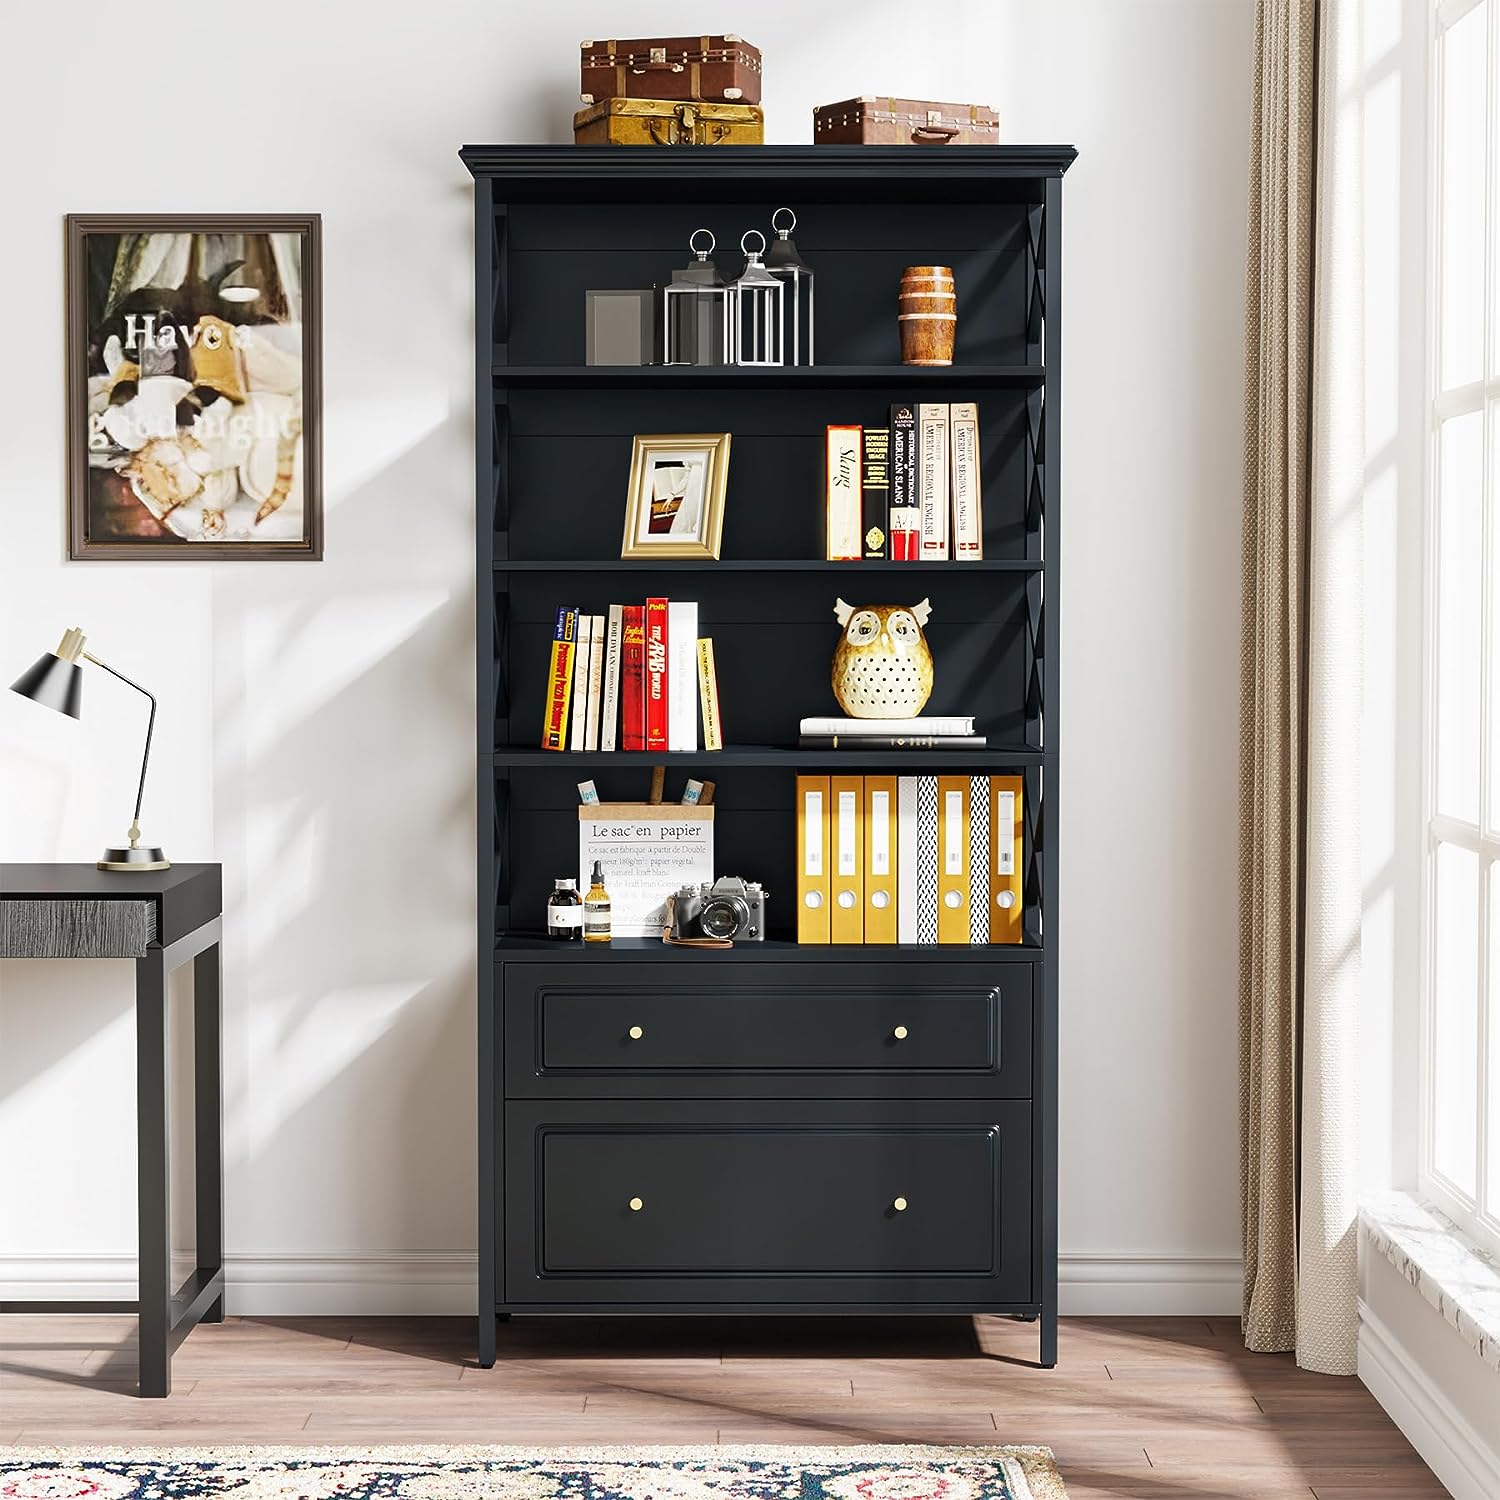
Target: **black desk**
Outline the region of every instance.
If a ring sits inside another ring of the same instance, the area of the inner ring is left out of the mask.
[[[0,1311],[134,1311],[138,1314],[140,1395],[162,1398],[170,1393],[170,1355],[193,1325],[223,1320],[223,1206],[221,1066],[221,871],[219,865],[191,864],[154,872],[106,872],[87,865],[0,865],[0,957],[50,958],[115,957],[135,960],[137,1067],[139,1300],[101,1303],[0,1301]],[[191,959],[193,964],[196,1215],[196,1268],[181,1287],[172,1287],[170,1259],[167,975]]]

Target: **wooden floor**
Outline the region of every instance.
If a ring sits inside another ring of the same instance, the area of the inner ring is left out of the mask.
[[[1074,1500],[1113,1496],[1142,1499],[1405,1500],[1446,1495],[1359,1382],[1299,1373],[1288,1358],[1246,1354],[1233,1319],[1065,1319],[1057,1370],[1035,1369],[1035,1327],[998,1319],[806,1320],[518,1320],[501,1328],[500,1362],[489,1372],[475,1366],[473,1323],[455,1319],[239,1319],[195,1330],[174,1358],[174,1394],[165,1401],[139,1401],[134,1392],[133,1320],[116,1316],[0,1316],[0,1443],[276,1443],[360,1446],[377,1443],[633,1444],[1026,1443],[1052,1446]]]

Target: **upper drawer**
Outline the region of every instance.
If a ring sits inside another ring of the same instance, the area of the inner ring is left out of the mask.
[[[711,973],[700,965],[636,964],[602,973],[599,966],[507,964],[504,975],[506,1077],[509,1096],[580,1094],[591,1096],[782,1094],[917,1096],[1030,1096],[1032,968],[1028,963],[940,962],[928,965],[727,964]]]

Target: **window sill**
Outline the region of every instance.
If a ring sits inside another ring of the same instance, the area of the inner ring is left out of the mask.
[[[1381,1194],[1364,1200],[1360,1210],[1360,1229],[1367,1246],[1383,1255],[1450,1327],[1454,1328],[1485,1364],[1500,1374],[1500,1272],[1493,1259],[1471,1243],[1453,1222],[1436,1209],[1407,1193]]]

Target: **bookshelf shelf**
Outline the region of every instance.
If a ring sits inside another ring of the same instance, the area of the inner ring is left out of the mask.
[[[721,151],[471,145],[461,153],[475,181],[478,926],[479,1358],[494,1363],[498,1312],[1014,1311],[1039,1316],[1042,1364],[1055,1364],[1057,1296],[1057,634],[1062,182],[1072,147],[744,147]],[[802,946],[796,942],[796,773],[1020,774],[1023,943]],[[675,801],[688,775],[714,781],[715,874],[759,879],[767,889],[766,940],[708,952],[624,937],[601,949],[552,943],[538,933],[552,879],[576,872],[579,781],[593,780],[603,801],[643,799],[657,764]],[[618,367],[585,365],[585,292],[654,284],[685,262],[690,233],[707,224],[726,248],[785,204],[796,211],[798,249],[817,274],[816,367]],[[552,623],[560,606],[595,613],[648,596],[697,601],[699,633],[713,638],[725,724],[740,741],[718,752],[551,752],[540,748]],[[830,562],[820,557],[826,425],[886,425],[893,403],[977,402],[985,562]],[[871,605],[932,599],[926,632],[937,666],[928,714],[974,717],[989,750],[801,750],[794,741],[802,716],[837,712],[829,687],[836,597]],[[634,435],[732,432],[721,561],[617,558]],[[955,365],[923,369],[897,363],[896,284],[908,264],[953,265],[960,297]],[[898,1247],[891,1213],[839,1196],[909,1170],[922,1181]],[[622,1170],[643,1175],[652,1214],[618,1212]],[[763,1207],[755,1236],[713,1196],[719,1187]],[[546,1269],[572,1223],[588,1229],[560,1275]],[[810,1188],[818,1153],[833,1153],[823,1189]],[[621,1017],[646,1035],[625,1046]]]
[[[898,392],[947,388],[1041,388],[1046,374],[1041,364],[976,364],[926,368],[898,364],[787,366],[765,369],[735,367],[514,365],[498,359],[492,365],[492,378],[503,386],[520,389],[585,388],[618,389],[688,389],[745,391],[832,388],[877,388]]]

